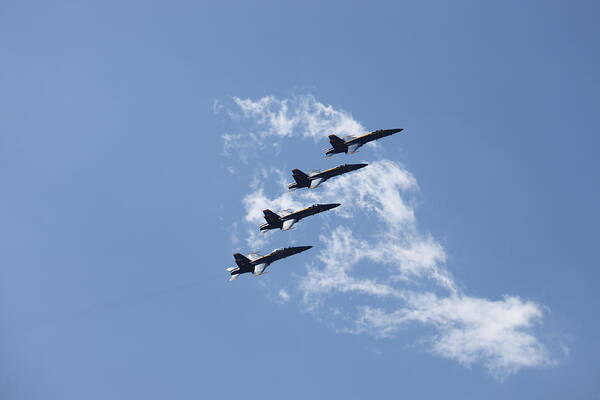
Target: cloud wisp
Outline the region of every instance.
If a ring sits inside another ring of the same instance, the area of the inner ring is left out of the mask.
[[[434,238],[420,229],[412,200],[419,189],[415,177],[398,163],[387,159],[381,159],[370,163],[369,167],[327,182],[316,190],[287,192],[285,174],[275,167],[254,171],[254,175],[280,182],[281,192],[270,196],[261,180],[254,180],[242,201],[245,209],[244,221],[248,226],[247,244],[253,248],[269,243],[269,236],[256,234],[256,224],[262,222],[262,209],[297,209],[311,203],[340,202],[343,206],[333,210],[335,223],[329,223],[320,232],[321,250],[297,282],[297,290],[303,306],[315,314],[339,321],[336,330],[388,338],[403,335],[407,328],[417,324],[429,328],[434,333],[419,340],[430,353],[456,361],[465,366],[483,365],[496,377],[501,379],[524,368],[552,365],[555,361],[536,333],[543,321],[545,308],[537,303],[514,296],[505,295],[493,300],[470,296],[456,281],[446,266],[446,254],[442,245]],[[283,100],[268,96],[257,100],[234,98],[235,109],[227,111],[231,117],[245,121],[252,127],[246,134],[259,150],[265,139],[281,141],[294,137],[321,139],[330,133],[355,134],[366,131],[349,113],[318,102],[313,96],[298,96]],[[281,300],[287,303],[290,294],[279,291]],[[229,139],[224,135],[225,149]]]
[[[257,100],[243,99],[235,96],[232,100],[232,107],[228,107],[221,102],[216,102],[213,108],[215,113],[225,113],[231,120],[252,121],[251,130],[247,130],[243,133],[226,133],[222,135],[223,143],[223,154],[227,156],[235,154],[243,163],[248,164],[248,154],[266,149],[266,139],[282,139],[296,136],[311,138],[316,141],[333,132],[348,135],[355,135],[365,131],[364,127],[347,112],[319,102],[312,95],[305,95],[280,100],[273,96],[266,96]],[[278,150],[279,142],[271,140],[268,145]]]
[[[364,131],[364,127],[347,112],[342,110],[336,110],[331,106],[320,103],[312,96],[297,96],[290,99],[280,100],[273,96],[267,96],[255,101],[249,99],[233,98],[234,103],[238,106],[242,118],[252,119],[260,129],[259,135],[262,137],[271,136],[290,137],[296,135],[318,139],[332,132],[339,132],[349,134],[356,134]],[[231,114],[239,117],[239,114]]]

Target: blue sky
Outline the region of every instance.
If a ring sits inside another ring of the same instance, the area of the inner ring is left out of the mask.
[[[197,2],[5,2],[0,5],[0,306],[0,398],[12,399],[198,398],[202,397],[339,398],[593,398],[599,393],[596,240],[599,235],[598,146],[599,32],[595,2],[326,2],[201,3]],[[254,211],[268,201],[275,207],[333,197],[339,189],[346,204],[334,212],[300,222],[295,230],[254,237],[248,231],[256,222]],[[310,251],[271,266],[271,274],[226,282],[232,252],[268,251],[288,244],[315,245]],[[328,129],[359,129],[405,128],[405,132],[349,157],[321,158]],[[283,195],[290,168],[319,169],[353,161],[372,163],[362,172],[327,182],[313,191]],[[223,135],[231,136],[248,147],[228,146]],[[391,251],[404,250],[417,243],[422,252]],[[379,204],[392,218],[368,207]]]

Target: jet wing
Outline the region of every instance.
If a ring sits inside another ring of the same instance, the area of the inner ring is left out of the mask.
[[[262,264],[256,265],[254,268],[254,272],[252,273],[256,276],[261,275],[263,274],[268,264],[264,263]]]
[[[363,145],[369,141],[374,139],[371,137],[372,133],[367,133],[367,134],[357,137],[349,137],[346,139],[346,143],[348,146],[355,145],[360,144],[358,145]]]
[[[257,253],[249,253],[247,257],[253,262],[254,262],[259,259],[265,256],[261,255],[263,254]]]
[[[311,215],[312,208],[311,207],[307,207],[299,210],[297,210],[289,214],[285,215],[285,217],[281,219],[288,220],[293,219],[298,220],[303,218],[309,215]]]
[[[328,179],[341,173],[344,173],[340,170],[342,170],[342,166],[338,166],[333,168],[332,168],[322,171],[317,174],[310,176],[313,180],[317,178],[322,178],[323,180]]]
[[[323,182],[325,181],[325,178],[315,178],[317,179],[312,179],[309,186],[310,189],[313,189],[317,187]]]
[[[289,219],[283,222],[282,230],[288,230],[292,228],[292,226],[298,221],[295,219]]]
[[[359,148],[363,147],[363,143],[357,142],[348,146],[348,152],[349,154],[353,154],[357,152]]]
[[[311,174],[311,179],[316,179],[321,178],[328,177],[330,173],[333,169],[327,169],[329,170],[322,171],[318,171],[313,174]]]

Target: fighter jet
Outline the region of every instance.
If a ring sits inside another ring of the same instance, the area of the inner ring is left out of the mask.
[[[238,278],[240,274],[251,272],[254,276],[258,276],[264,274],[267,267],[273,262],[310,249],[313,246],[302,246],[298,247],[290,247],[277,249],[266,255],[251,254],[247,257],[239,253],[233,254],[237,267],[231,267],[226,269],[230,274],[230,281]]]
[[[379,130],[362,135],[357,137],[351,136],[346,137],[343,139],[335,135],[329,135],[329,141],[333,147],[326,149],[325,156],[328,157],[334,154],[341,153],[351,154],[356,153],[358,149],[367,143],[396,133],[401,131],[404,129],[389,129],[387,130]]]
[[[267,222],[264,224],[260,225],[260,231],[265,232],[272,229],[288,230],[291,229],[294,224],[303,218],[338,207],[340,203],[335,203],[331,204],[315,204],[309,207],[282,215],[281,216],[269,209],[263,210],[264,217]]]
[[[317,171],[307,174],[298,169],[293,169],[292,171],[295,182],[288,185],[288,190],[294,190],[300,188],[307,188],[314,189],[327,180],[335,176],[341,175],[367,166],[369,164],[345,164],[323,171]]]

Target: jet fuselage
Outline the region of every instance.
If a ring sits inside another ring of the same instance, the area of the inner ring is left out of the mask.
[[[274,213],[269,210],[263,210],[267,223],[261,225],[259,230],[264,231],[272,229],[283,229],[287,230],[291,228],[293,224],[304,218],[326,211],[330,210],[339,206],[339,203],[335,203],[331,204],[315,204],[306,208],[281,216]]]
[[[402,131],[404,129],[389,129],[385,130],[379,130],[367,133],[357,137],[352,137],[345,139],[341,139],[335,135],[330,135],[329,138],[332,147],[326,150],[326,157],[334,154],[343,153],[354,153],[362,146],[367,143]]]
[[[315,188],[330,178],[340,175],[366,167],[369,164],[345,164],[326,170],[312,173],[309,175],[297,169],[292,170],[293,176],[295,182],[288,185],[289,190],[301,188]]]
[[[276,261],[305,251],[313,247],[311,246],[299,246],[297,247],[290,247],[277,249],[266,255],[256,258],[252,260],[243,255],[238,253],[234,254],[234,257],[237,267],[227,268],[227,270],[231,276],[230,280],[237,278],[241,274],[250,272],[256,275],[261,275],[270,264]]]

